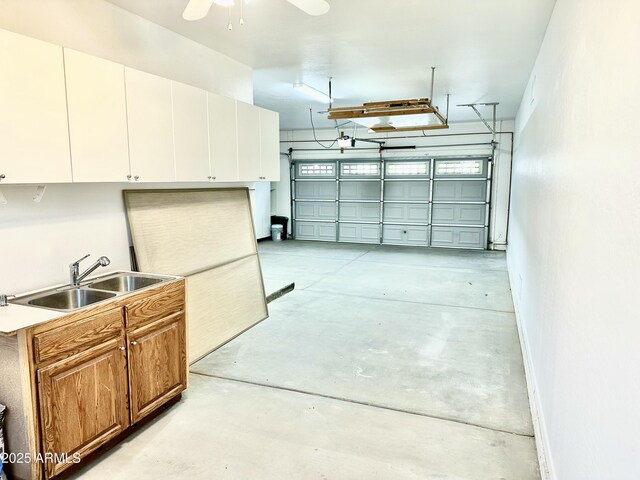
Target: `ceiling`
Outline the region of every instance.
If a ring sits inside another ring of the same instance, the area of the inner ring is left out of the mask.
[[[207,17],[195,22],[184,21],[181,16],[188,0],[109,0],[110,2],[251,66],[254,70],[254,100],[256,104],[280,112],[282,129],[310,129],[309,109],[313,110],[315,127],[333,126],[320,111],[326,110],[326,106],[293,89],[293,83],[302,82],[327,93],[329,76],[333,78],[334,106],[354,106],[365,102],[428,97],[430,92],[430,66],[437,66],[434,101],[444,113],[447,92],[451,94],[450,122],[477,120],[472,110],[454,105],[478,102],[500,102],[497,115],[502,119],[513,119],[516,113],[556,0],[329,0],[332,9],[325,16],[315,17],[307,15],[284,0],[245,0],[243,26],[238,25],[239,8],[232,9],[233,30],[228,31],[229,9],[214,4]]]

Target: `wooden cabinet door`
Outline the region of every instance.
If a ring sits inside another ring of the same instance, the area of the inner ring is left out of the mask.
[[[69,119],[69,124],[74,182],[125,182],[129,173],[129,159],[124,69],[122,65],[69,49],[64,49]]]
[[[173,128],[175,151],[176,181],[199,181],[204,182],[208,180],[210,175],[209,160],[209,140],[207,102],[207,92],[192,86],[172,81]]]
[[[126,67],[125,67],[125,77],[130,155],[131,180],[142,182],[167,182],[175,180],[175,174],[171,93],[171,80]]]
[[[127,393],[127,376],[126,351],[123,338],[119,337],[103,343],[86,351],[38,370],[38,383],[43,454],[68,455],[68,463],[61,459],[46,462],[45,469],[47,477],[57,475],[71,465],[73,455],[78,455],[82,458],[127,428],[129,424]]]
[[[260,127],[259,108],[252,105],[237,101],[238,154],[239,180],[247,182],[261,181],[260,166]]]
[[[127,334],[128,345],[130,405],[132,423],[136,422],[185,389],[187,384],[187,371],[185,321],[184,312],[180,312],[170,316],[136,329]]]
[[[262,180],[273,181],[280,181],[280,143],[279,120],[279,113],[260,108],[259,110],[260,118],[260,140],[261,162],[261,174]]]
[[[0,29],[0,126],[0,183],[39,183],[71,182],[71,166],[62,47],[54,45]]]
[[[212,181],[221,182],[231,182],[238,181],[238,139],[236,117],[236,101],[225,97],[208,92],[209,137],[210,145],[210,160]]]

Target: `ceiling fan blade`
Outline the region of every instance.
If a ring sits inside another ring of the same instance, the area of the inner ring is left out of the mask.
[[[329,11],[330,7],[329,3],[325,0],[286,0],[306,13],[310,15],[317,16],[326,14]]]
[[[186,7],[182,15],[185,20],[193,21],[201,19],[205,17],[209,11],[212,5],[213,0],[190,0]]]

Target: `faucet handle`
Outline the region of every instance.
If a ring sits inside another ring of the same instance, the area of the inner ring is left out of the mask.
[[[72,267],[79,265],[80,263],[81,262],[90,256],[90,254],[87,254],[78,260],[70,264],[69,266]]]
[[[0,307],[4,307],[8,306],[8,298],[15,298],[15,295],[0,294]]]

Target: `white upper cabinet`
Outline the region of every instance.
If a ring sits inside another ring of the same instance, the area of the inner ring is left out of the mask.
[[[210,153],[211,181],[233,182],[239,180],[238,171],[238,145],[236,115],[236,101],[232,99],[208,92],[209,137]]]
[[[192,86],[172,81],[173,123],[176,181],[206,181],[210,178],[209,155],[209,137],[207,103],[207,92]]]
[[[279,113],[261,108],[259,108],[260,124],[260,147],[261,153],[260,168],[262,180],[275,181],[280,181],[280,152],[279,129]]]
[[[167,182],[175,180],[174,150],[173,137],[171,87],[171,81],[167,79],[126,67],[125,68],[128,125],[129,130],[130,170],[133,181],[148,182]]]
[[[72,182],[71,170],[62,47],[6,31],[0,31],[0,183],[41,183]]]
[[[69,120],[69,129],[74,182],[125,182],[129,173],[129,160],[124,66],[66,48],[64,52]]]
[[[260,169],[260,121],[259,108],[243,102],[237,101],[237,128],[239,180],[250,182],[262,180]]]
[[[80,52],[0,29],[0,177],[0,184],[88,182],[174,182],[243,182],[276,181],[280,179],[279,117],[277,113]]]

